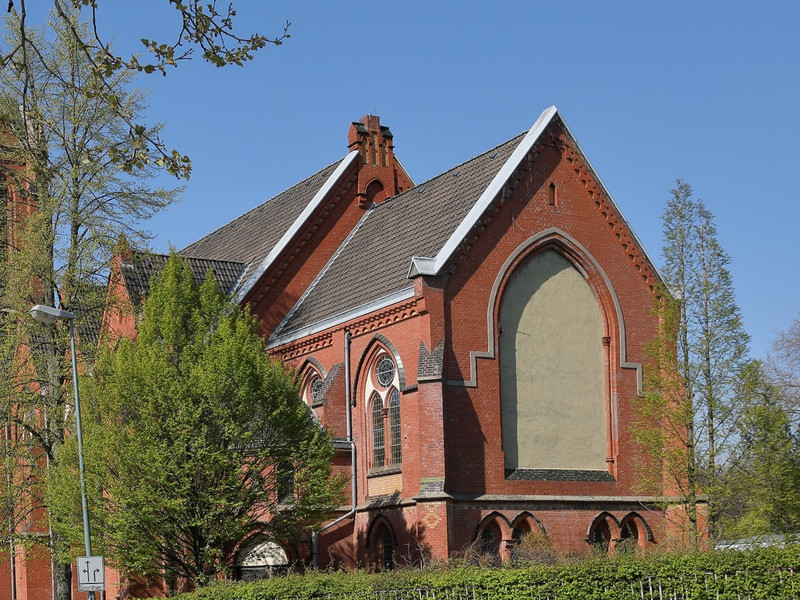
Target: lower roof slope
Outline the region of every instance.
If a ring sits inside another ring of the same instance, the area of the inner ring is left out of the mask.
[[[168,255],[132,251],[131,258],[121,261],[120,270],[123,281],[132,303],[136,306],[140,305],[141,300],[149,295],[151,277],[163,269],[169,259]],[[222,292],[230,294],[241,279],[246,264],[222,260],[215,260],[187,257],[195,283],[200,284],[204,281],[207,272],[211,272]]]
[[[241,216],[181,250],[178,254],[188,257],[201,257],[205,259],[230,261],[245,264],[246,268],[242,276],[242,281],[246,281],[262,262],[296,220],[338,167],[345,159],[333,163]]]

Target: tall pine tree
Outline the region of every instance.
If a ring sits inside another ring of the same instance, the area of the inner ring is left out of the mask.
[[[735,300],[732,278],[727,268],[730,259],[719,243],[713,216],[701,200],[695,198],[689,185],[679,179],[662,216],[664,236],[662,276],[667,287],[664,300],[657,305],[662,327],[661,333],[650,347],[652,362],[648,370],[648,392],[640,404],[641,419],[635,432],[640,442],[664,464],[665,486],[678,493],[687,510],[689,544],[696,547],[703,532],[699,528],[703,520],[697,513],[698,501],[707,497],[708,534],[713,538],[724,494],[720,478],[733,445],[738,441],[738,424],[746,402],[737,392],[738,381],[747,365],[749,337],[744,330],[740,312]],[[670,435],[654,435],[653,422]]]

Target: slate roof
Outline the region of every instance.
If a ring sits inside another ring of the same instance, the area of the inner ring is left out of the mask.
[[[79,350],[89,348],[96,348],[99,342],[101,329],[102,319],[105,306],[105,297],[106,287],[102,285],[102,292],[97,295],[92,305],[85,305],[78,307],[74,307],[73,311],[76,317],[75,323],[76,331],[80,344]]]
[[[523,138],[520,135],[369,210],[275,332],[270,340],[272,344],[303,335],[303,331],[320,323],[334,321],[360,307],[365,309],[387,298],[397,299],[406,290],[413,289],[413,283],[408,278],[409,265],[413,256],[436,256]]]
[[[205,259],[231,261],[244,264],[246,268],[242,275],[242,282],[247,281],[329,178],[345,159],[341,159],[328,166],[241,216],[181,250],[178,254],[187,257],[201,257]]]
[[[142,299],[149,295],[150,285],[150,278],[164,267],[169,259],[168,255],[148,253],[134,251],[131,260],[121,262],[121,273],[127,290],[134,306],[138,306]],[[208,271],[212,270],[214,278],[222,291],[230,294],[240,280],[246,265],[238,262],[187,257],[193,276],[194,281],[199,284],[203,282]]]
[[[103,313],[105,306],[105,294],[107,290],[107,286],[97,286],[89,284],[84,297],[80,300],[81,304],[70,306],[71,311],[75,316],[74,324],[76,336],[76,348],[78,356],[89,357],[90,362],[94,356],[99,343]],[[53,353],[50,325],[30,322],[31,331],[28,343],[31,351],[34,355],[49,355]]]

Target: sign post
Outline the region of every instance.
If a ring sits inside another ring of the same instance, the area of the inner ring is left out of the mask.
[[[104,556],[85,556],[77,558],[78,590],[90,592],[105,590],[104,569]]]

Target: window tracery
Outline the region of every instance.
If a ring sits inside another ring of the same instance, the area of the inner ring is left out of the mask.
[[[325,399],[325,382],[321,375],[314,369],[310,369],[305,378],[305,384],[303,385],[301,397],[306,404],[310,406],[317,406],[323,403]]]
[[[398,376],[398,371],[395,363],[391,356],[384,352],[376,360],[370,374],[367,392],[371,391],[368,407],[368,420],[371,429],[370,436],[372,447],[370,469],[377,469],[386,467],[399,466],[402,462],[402,438]]]

